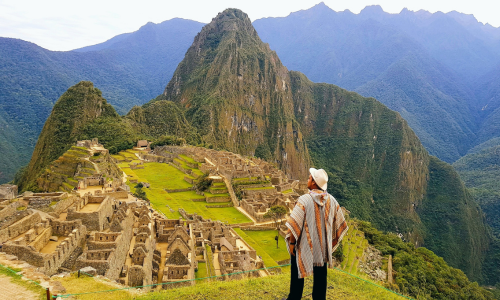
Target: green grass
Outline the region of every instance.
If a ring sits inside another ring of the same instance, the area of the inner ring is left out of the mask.
[[[11,271],[19,272],[23,270],[19,269],[13,268],[8,268],[11,270],[9,270],[5,267],[1,265],[0,266],[0,276],[4,276],[9,278],[11,283],[21,286],[35,293],[38,297],[40,300],[46,299],[45,296],[46,294],[45,289],[34,283],[21,278],[23,277]]]
[[[366,274],[358,271],[358,266],[361,259],[363,255],[364,250],[368,245],[368,241],[364,238],[364,234],[361,230],[356,229],[352,222],[348,222],[350,227],[348,232],[345,236],[342,242],[342,251],[344,258],[341,264],[341,269],[355,275],[365,278],[367,278]]]
[[[226,188],[226,186],[224,182],[219,182],[217,183],[212,183],[212,186],[213,188],[218,187],[222,187]]]
[[[279,248],[276,247],[276,243],[275,238],[277,231],[273,230],[268,230],[264,231],[244,231],[246,235],[250,237],[265,251],[276,261],[284,260],[291,258],[286,247],[285,241],[283,237],[279,235]]]
[[[213,262],[214,260],[213,254],[210,246],[209,245],[205,245],[207,261],[207,274],[210,278],[211,277],[216,275],[215,271],[215,267]]]
[[[283,274],[271,276],[241,280],[225,281],[197,282],[195,286],[168,290],[147,294],[136,298],[140,300],[173,299],[236,299],[240,300],[267,299],[279,299],[286,298],[289,291],[290,277],[290,272],[284,272]],[[327,299],[365,300],[366,299],[405,299],[384,289],[363,281],[356,279],[349,275],[337,270],[328,270],[328,285],[333,288],[327,290]],[[311,299],[313,277],[311,276],[305,279],[305,285],[303,295],[305,299]]]
[[[114,291],[75,296],[76,299],[91,300],[133,300],[186,299],[200,300],[225,299],[252,300],[257,299],[272,300],[286,298],[289,290],[290,278],[290,272],[284,271],[283,274],[257,278],[227,281],[197,281],[194,286],[151,292],[138,295],[134,295],[125,290],[115,290],[116,286],[108,284],[104,281],[98,281],[94,278],[84,277],[77,278],[75,274],[68,277],[56,280],[61,281],[67,290],[67,294],[85,293],[110,290]],[[372,299],[392,300],[404,298],[382,288],[355,278],[338,270],[328,270],[328,285],[334,288],[327,289],[327,299],[367,300]],[[305,285],[303,295],[305,299],[311,299],[313,276],[305,278]]]
[[[94,292],[116,289],[116,286],[105,283],[107,282],[99,281],[93,277],[83,276],[78,278],[76,273],[72,273],[69,277],[54,279],[61,282],[66,289],[66,294],[74,294]],[[132,295],[126,290],[117,291],[91,294],[83,295],[79,295],[75,297],[76,299],[87,300],[98,300],[133,299]]]
[[[257,254],[261,256],[264,263],[266,267],[278,266],[277,262],[267,253],[265,249],[260,246],[255,240],[246,234],[246,233],[250,231],[244,231],[238,228],[233,229],[240,235],[240,237],[244,239],[250,246],[256,250]]]
[[[191,170],[194,175],[199,176],[200,176],[205,174],[200,170],[197,168],[193,168],[187,165],[186,162],[179,159],[174,159],[174,161],[178,162],[181,166],[183,168],[189,170]],[[194,160],[193,161],[194,163]]]
[[[206,208],[207,202],[194,202],[190,199],[203,199],[205,196],[198,195],[193,191],[174,193],[168,193],[163,189],[180,189],[192,187],[192,185],[183,180],[185,174],[169,164],[151,162],[144,164],[145,169],[137,169],[133,170],[128,167],[128,163],[123,163],[119,164],[120,168],[129,176],[141,182],[149,182],[152,187],[143,189],[154,208],[164,213],[169,218],[174,219],[178,219],[180,215],[177,209],[182,208],[189,213],[195,213],[207,219],[226,221],[231,224],[252,222],[234,207],[214,208]],[[127,182],[133,192],[136,183]],[[230,196],[227,194],[221,194],[221,196]],[[170,212],[171,208],[175,212]]]
[[[207,268],[206,263],[202,262],[199,262],[198,265],[198,270],[195,274],[196,278],[206,278],[208,276],[207,272]]]
[[[293,189],[289,189],[282,192],[284,194],[292,193],[293,191]]]
[[[180,154],[179,157],[180,157],[186,161],[186,162],[200,164],[197,162],[192,158],[188,156]]]

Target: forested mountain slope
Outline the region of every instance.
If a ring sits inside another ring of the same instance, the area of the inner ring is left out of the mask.
[[[486,115],[479,110],[484,97],[477,88],[477,78],[482,77],[481,82],[489,82],[493,75],[493,68],[500,60],[500,29],[478,23],[473,16],[456,13],[429,13],[425,11],[412,12],[405,9],[399,14],[387,14],[378,6],[367,7],[358,14],[354,14],[349,11],[335,12],[322,3],[310,9],[293,13],[283,18],[268,18],[253,22],[263,41],[268,42],[289,68],[303,72],[313,81],[332,83],[347,89],[356,91],[365,96],[373,97],[400,113],[409,123],[430,153],[448,162],[452,162],[466,154],[469,149],[478,143],[476,136]]]
[[[112,39],[113,43],[106,43],[97,46],[66,52],[49,51],[31,43],[16,39],[0,38],[0,149],[3,154],[0,158],[0,182],[9,181],[20,167],[28,163],[38,136],[55,102],[66,89],[82,80],[91,80],[102,88],[104,95],[116,108],[119,113],[124,114],[134,105],[143,104],[160,93],[165,84],[171,77],[175,68],[192,41],[193,37],[201,28],[202,24],[194,21],[175,19],[154,25],[149,23],[137,31]]]

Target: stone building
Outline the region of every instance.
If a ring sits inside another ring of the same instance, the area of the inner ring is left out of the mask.
[[[17,185],[7,184],[1,184],[0,187],[0,200],[10,200],[16,198],[18,194],[18,189]]]

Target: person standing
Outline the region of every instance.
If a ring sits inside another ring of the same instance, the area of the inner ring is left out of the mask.
[[[347,223],[339,204],[327,191],[328,176],[325,170],[311,168],[307,185],[309,192],[299,198],[286,224],[288,231],[286,237],[287,247],[291,257],[291,272],[290,291],[287,300],[301,299],[304,285],[304,277],[314,275],[312,296],[314,300],[326,299],[327,283],[327,266],[333,268],[332,254],[336,249],[348,229]]]

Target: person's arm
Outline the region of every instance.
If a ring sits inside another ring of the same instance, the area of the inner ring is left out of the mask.
[[[290,253],[292,256],[295,248],[297,239],[299,239],[302,232],[303,221],[305,218],[305,210],[304,206],[299,197],[299,201],[296,204],[286,224],[288,230],[287,239]],[[297,220],[301,220],[298,223]]]
[[[289,238],[290,250],[291,254],[294,255],[294,250],[296,242],[295,237],[292,233]]]

